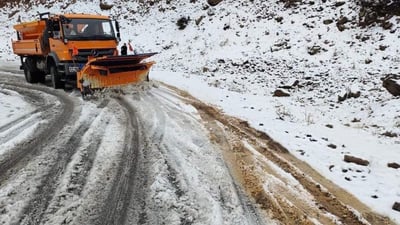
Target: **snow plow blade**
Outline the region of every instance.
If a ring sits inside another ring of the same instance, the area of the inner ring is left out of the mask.
[[[149,68],[156,62],[151,61],[149,62],[143,62],[141,61],[158,53],[146,53],[142,54],[123,56],[106,56],[89,59],[89,60],[80,71],[77,72],[77,86],[82,93],[86,93],[88,89],[90,90],[110,87],[115,87],[140,82],[148,79]]]

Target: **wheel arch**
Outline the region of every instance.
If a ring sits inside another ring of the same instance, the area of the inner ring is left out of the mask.
[[[52,52],[50,52],[47,57],[46,62],[47,70],[48,74],[50,72],[50,68],[52,65],[56,66],[57,69],[60,61],[56,53]]]

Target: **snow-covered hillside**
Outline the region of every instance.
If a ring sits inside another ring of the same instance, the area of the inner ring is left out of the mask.
[[[391,95],[383,88],[381,79],[387,74],[399,74],[399,17],[393,17],[388,20],[394,25],[386,30],[380,26],[357,27],[357,23],[360,7],[352,1],[340,2],[328,0],[305,1],[290,7],[285,7],[285,1],[265,1],[261,0],[245,1],[225,0],[213,7],[208,5],[206,1],[150,1],[154,4],[143,5],[137,2],[103,1],[108,5],[114,6],[109,10],[101,10],[99,2],[81,1],[70,3],[47,1],[43,4],[10,6],[0,9],[1,32],[3,40],[0,44],[0,61],[17,65],[20,61],[12,53],[9,39],[16,38],[12,26],[19,21],[28,21],[36,17],[37,12],[54,12],[97,13],[111,15],[120,21],[122,29],[122,42],[131,41],[137,52],[160,52],[154,58],[157,63],[152,72],[154,78],[188,91],[198,98],[221,107],[226,113],[249,121],[250,125],[272,136],[294,155],[308,163],[322,174],[353,194],[376,211],[400,224],[400,212],[392,209],[393,204],[400,201],[400,169],[388,168],[387,163],[400,163],[400,99]],[[344,155],[351,155],[368,161],[369,165],[365,166],[344,162]],[[337,100],[348,92],[359,93],[359,97]],[[290,95],[286,97],[273,97],[277,88]],[[182,29],[176,24],[180,20],[186,26]],[[338,24],[345,16],[350,22]]]

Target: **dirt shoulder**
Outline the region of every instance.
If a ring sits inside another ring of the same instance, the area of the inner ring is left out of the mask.
[[[266,134],[252,128],[247,122],[224,114],[215,107],[204,104],[187,93],[170,86],[169,87],[184,97],[185,101],[197,109],[210,133],[210,138],[222,151],[225,159],[234,177],[241,183],[245,190],[265,213],[284,224],[394,224],[391,220],[374,212],[367,206],[350,194],[322,176],[307,164],[293,156],[281,144],[276,142]]]

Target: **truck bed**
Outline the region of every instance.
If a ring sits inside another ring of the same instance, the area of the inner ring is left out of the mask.
[[[21,56],[26,55],[44,55],[43,51],[42,50],[42,46],[40,40],[41,39],[32,39],[28,40],[20,40],[12,41],[12,47],[15,55],[16,54]]]

